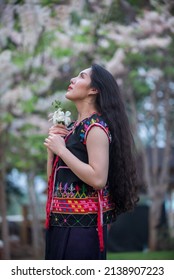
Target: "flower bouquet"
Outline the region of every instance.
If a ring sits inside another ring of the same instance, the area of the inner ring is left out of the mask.
[[[54,125],[58,124],[62,124],[66,126],[68,126],[71,122],[71,117],[70,119],[71,113],[72,112],[68,111],[64,112],[60,106],[61,106],[61,102],[56,100],[52,104],[56,110],[55,109],[54,113],[49,114],[50,119],[48,120],[51,121],[52,121]]]

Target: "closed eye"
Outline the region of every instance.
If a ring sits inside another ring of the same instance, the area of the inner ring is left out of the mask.
[[[82,73],[80,73],[80,77],[83,78],[84,78],[84,74]]]
[[[85,78],[85,74],[86,76],[88,75],[84,72],[81,72],[80,75],[80,77]]]

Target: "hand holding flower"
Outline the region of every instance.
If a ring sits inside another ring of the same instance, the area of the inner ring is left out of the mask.
[[[49,134],[58,134],[63,137],[65,137],[69,132],[66,127],[65,125],[61,124],[55,124],[57,125],[53,125],[49,130]]]
[[[65,146],[65,142],[64,138],[69,132],[67,128],[67,126],[71,123],[71,119],[70,117],[71,113],[69,111],[63,112],[61,107],[60,106],[61,103],[59,101],[55,101],[53,104],[56,110],[55,112],[49,115],[49,117],[52,117],[48,120],[51,121],[52,119],[53,125],[49,130],[49,135],[45,140],[44,144],[47,148],[48,153],[48,157],[51,158],[53,157],[53,154],[55,154],[59,155],[62,147]]]

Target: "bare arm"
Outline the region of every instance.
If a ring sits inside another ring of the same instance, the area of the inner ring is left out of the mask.
[[[105,132],[100,128],[95,126],[89,131],[86,144],[87,148],[89,163],[87,164],[80,160],[75,156],[64,146],[60,150],[59,155],[69,168],[83,181],[89,185],[96,189],[102,189],[106,184],[108,175],[109,161],[109,143],[108,138]]]

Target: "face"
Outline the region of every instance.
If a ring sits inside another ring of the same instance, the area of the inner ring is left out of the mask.
[[[90,75],[91,71],[91,68],[88,68],[80,72],[78,76],[71,79],[70,84],[66,93],[65,97],[70,100],[74,101],[79,100],[84,100],[84,99],[89,97],[89,96],[92,92],[90,87],[91,81]]]

